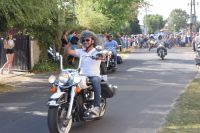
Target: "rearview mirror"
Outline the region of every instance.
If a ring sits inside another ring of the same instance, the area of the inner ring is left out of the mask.
[[[59,52],[56,52],[55,49],[54,51],[52,47],[49,47],[47,50],[48,58],[54,60],[55,61],[59,61],[60,57],[60,56]]]
[[[103,47],[99,45],[98,45],[95,47],[98,52],[103,50]]]

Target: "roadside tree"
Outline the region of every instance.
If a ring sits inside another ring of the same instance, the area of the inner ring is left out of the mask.
[[[187,19],[188,21],[189,16],[186,11],[185,11],[181,9],[174,9],[170,14],[167,20],[168,26],[170,31],[174,32],[178,32],[181,28],[182,29],[186,28],[187,24]]]
[[[164,21],[162,16],[157,14],[156,15],[152,15],[150,14],[146,16],[145,16],[143,20],[143,23],[146,24],[148,31],[148,33],[152,34],[158,31],[160,31],[161,27],[162,29],[165,23],[165,21]]]

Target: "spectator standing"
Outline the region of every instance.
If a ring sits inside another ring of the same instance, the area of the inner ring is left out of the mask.
[[[8,73],[10,74],[14,74],[13,73],[11,70],[13,62],[14,56],[14,50],[15,44],[13,40],[13,35],[11,34],[9,34],[7,38],[4,40],[3,45],[4,43],[4,47],[6,50],[6,57],[7,61],[6,62],[0,70],[0,74],[3,74],[4,69],[6,68],[8,69]]]
[[[122,46],[123,44],[122,45],[123,41],[119,32],[116,34],[116,40],[119,46],[120,50],[121,53],[123,48]]]
[[[75,62],[75,57],[73,55],[69,55],[67,61],[69,65],[73,65],[74,60]],[[72,38],[72,37],[76,36],[76,33],[73,29],[69,34],[67,38],[68,42],[70,42]],[[75,50],[76,49],[76,45],[78,44],[72,44],[71,46],[72,50]]]
[[[65,29],[62,34],[61,41],[61,47],[60,52],[61,54],[64,53],[64,47],[68,44],[67,35],[68,37],[68,33]]]
[[[68,34],[68,33],[65,29],[65,32],[64,30],[61,38],[61,42],[63,49],[65,46],[66,44],[67,46],[68,42],[67,38]]]

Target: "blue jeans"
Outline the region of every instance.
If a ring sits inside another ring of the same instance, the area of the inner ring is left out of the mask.
[[[113,53],[113,57],[115,65],[116,67],[117,65],[117,53],[115,52],[111,52]]]
[[[101,87],[100,82],[101,84],[101,78],[97,76],[90,76],[92,77],[88,77],[90,81],[92,84],[94,92],[94,106],[100,106],[101,99],[100,95],[101,97]]]

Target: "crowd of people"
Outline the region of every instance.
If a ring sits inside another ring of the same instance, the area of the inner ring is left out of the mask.
[[[157,40],[159,35],[162,35],[164,43],[165,42],[167,46],[167,47],[171,47],[175,46],[182,47],[189,45],[191,45],[192,41],[192,39],[195,37],[190,37],[189,35],[181,34],[173,35],[175,34],[166,34],[160,33],[158,34],[154,34],[142,35],[144,34],[133,35],[129,36],[127,40],[128,40],[128,43],[126,43],[130,46],[134,46],[140,48],[148,48],[150,47],[149,40],[153,40],[151,39]]]
[[[146,35],[142,34],[132,35],[121,35],[118,33],[113,36],[114,40],[116,40],[118,45],[119,45],[120,51],[124,51],[125,49],[133,47],[138,48],[149,48],[153,46],[154,45],[150,42],[153,41],[155,42],[159,40],[158,37],[160,35],[162,36],[162,40],[165,44],[166,47],[169,48],[176,46],[177,47],[193,46],[195,42],[195,36],[197,35],[193,34],[191,37],[188,33],[186,34],[185,34],[179,33],[181,34],[166,33],[150,34]],[[101,40],[101,42],[105,43],[107,34],[100,34],[99,37]]]

